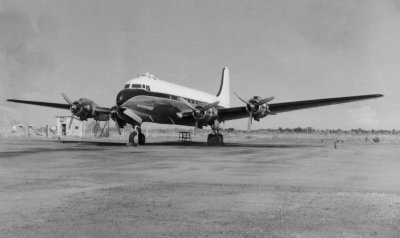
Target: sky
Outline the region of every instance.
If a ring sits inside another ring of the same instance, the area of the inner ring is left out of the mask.
[[[72,99],[83,97],[90,98],[100,105],[109,107],[115,105],[115,97],[125,82],[141,73],[150,72],[160,79],[211,93],[218,93],[222,67],[229,66],[231,81],[231,107],[244,105],[232,93],[236,92],[246,99],[256,95],[264,97],[275,96],[273,103],[322,98],[378,93],[385,94],[384,98],[340,105],[289,112],[265,118],[253,124],[253,129],[307,126],[323,129],[349,129],[353,128],[376,129],[400,129],[400,94],[400,0],[331,0],[259,0],[206,0],[202,1],[184,0],[155,1],[91,0],[0,0],[0,120],[13,120],[34,125],[55,124],[55,115],[68,115],[69,111],[4,102],[8,98],[65,103],[60,93],[64,92]],[[247,119],[226,122],[226,127],[247,128]]]

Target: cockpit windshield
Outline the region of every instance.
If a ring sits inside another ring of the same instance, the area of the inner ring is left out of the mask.
[[[125,84],[124,88],[127,89],[142,89],[148,91],[150,91],[150,87],[148,85],[140,84]]]

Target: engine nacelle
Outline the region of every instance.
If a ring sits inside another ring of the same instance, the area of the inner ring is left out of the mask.
[[[72,103],[70,110],[75,116],[79,117],[80,120],[86,120],[95,116],[95,110],[97,106],[98,105],[91,100],[86,98],[82,98]]]
[[[259,96],[254,96],[254,97],[249,99],[248,103],[249,103],[246,108],[248,112],[252,114],[253,118],[257,121],[259,121],[260,118],[263,118],[267,116],[269,112],[268,106],[267,103],[266,103],[259,105],[255,105],[263,99]]]
[[[253,114],[253,116],[254,120],[259,121],[260,118],[263,118],[267,116],[268,114],[267,109],[267,105],[263,104],[264,105],[259,106],[259,108],[257,112]]]
[[[197,117],[200,124],[208,124],[213,118],[215,114],[216,116],[216,112],[213,107],[207,110],[203,110],[203,107],[201,106],[196,106],[197,111],[198,109]]]

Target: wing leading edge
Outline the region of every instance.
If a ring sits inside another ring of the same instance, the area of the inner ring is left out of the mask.
[[[343,97],[329,98],[309,100],[288,102],[280,103],[268,104],[270,110],[272,114],[311,108],[332,105],[364,100],[378,98],[384,96],[381,94],[371,94],[365,95]],[[219,109],[218,112],[219,117],[221,121],[245,118],[249,117],[246,107],[236,107],[234,108],[227,108]]]

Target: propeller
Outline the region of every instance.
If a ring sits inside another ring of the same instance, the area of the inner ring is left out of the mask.
[[[78,100],[73,102],[66,94],[62,93],[61,94],[64,99],[70,106],[70,110],[72,114],[68,129],[69,128],[70,129],[74,118],[77,117],[76,119],[83,120],[85,120],[89,118],[94,116],[95,108],[96,110],[97,106],[93,101],[86,98],[82,98]]]
[[[184,103],[187,107],[193,110],[193,114],[195,119],[195,127],[194,134],[197,135],[197,131],[199,124],[199,119],[204,116],[204,113],[211,108],[212,108],[218,105],[220,101],[216,101],[212,103],[208,104],[204,106],[195,106],[183,98],[180,98],[179,100]]]
[[[72,112],[70,123],[69,121],[68,129],[71,129],[71,127],[74,117],[74,112],[76,112],[77,108],[69,98],[66,94],[62,93],[61,94],[62,96],[65,100],[71,107],[70,108],[71,114]]]
[[[249,118],[248,123],[247,130],[250,131],[253,117],[257,112],[259,108],[259,106],[267,103],[273,100],[275,98],[273,97],[274,96],[263,99],[262,99],[259,97],[254,97],[250,99],[247,101],[242,98],[235,92],[234,94],[238,99],[246,104],[248,112],[249,112]],[[267,106],[266,111],[269,113],[271,113]]]
[[[102,121],[111,119],[110,117],[116,122],[116,126],[119,134],[121,134],[121,125],[125,125],[123,118],[119,115],[120,109],[117,105],[110,108],[99,107],[95,102],[87,98],[81,98],[73,102],[65,93],[60,93],[64,99],[70,106],[70,110],[72,114],[68,127],[70,130],[74,119],[81,120],[81,121],[86,120],[90,118],[94,118],[96,120]]]
[[[62,97],[66,100],[68,104],[72,106],[73,104],[73,103],[69,98],[68,96],[67,98],[67,95],[63,93],[61,93]]]
[[[119,134],[120,135],[121,135],[121,131],[120,126],[117,120],[117,113],[118,107],[116,106],[112,107],[111,110],[110,115],[115,122],[117,130]]]

